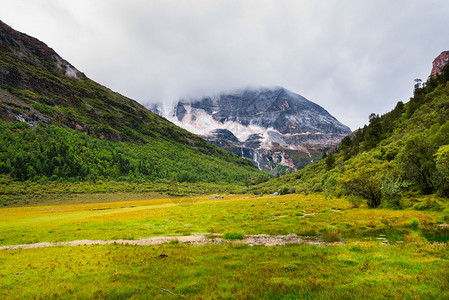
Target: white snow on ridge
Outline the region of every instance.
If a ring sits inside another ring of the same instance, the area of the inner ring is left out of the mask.
[[[288,143],[285,139],[286,137],[305,136],[309,135],[312,133],[283,134],[271,127],[267,128],[254,124],[246,126],[234,121],[230,121],[220,122],[216,120],[209,114],[205,111],[201,109],[193,108],[189,105],[185,105],[186,113],[180,122],[177,117],[172,114],[168,114],[167,119],[176,125],[181,127],[195,134],[202,136],[208,136],[213,131],[219,129],[226,129],[233,133],[236,138],[241,142],[245,142],[249,137],[256,134],[261,136],[261,143],[259,149],[271,150],[274,142],[284,148],[292,150],[307,151],[307,148],[301,145],[293,145]],[[317,133],[313,135],[319,135],[324,133]],[[164,113],[168,111],[165,109]]]
[[[257,125],[253,125],[245,126],[237,122],[231,121],[227,121],[223,123],[216,120],[204,110],[192,108],[189,104],[184,106],[187,112],[180,122],[177,117],[167,117],[168,120],[181,127],[197,135],[207,135],[211,132],[217,129],[227,129],[235,135],[239,141],[244,142],[253,134],[259,134],[267,131],[267,129]]]
[[[312,163],[312,153],[319,152],[330,146],[337,144],[349,129],[339,122],[324,109],[303,97],[282,88],[268,89],[261,88],[254,90],[249,89],[234,91],[197,100],[193,99],[189,101],[185,100],[175,103],[156,106],[155,111],[161,114],[176,125],[202,137],[239,155],[253,160],[258,167],[265,170],[274,168],[278,164],[289,166],[295,170],[299,161],[308,161],[304,156],[294,156],[289,150],[307,153]],[[212,133],[218,130],[226,130],[230,136]]]

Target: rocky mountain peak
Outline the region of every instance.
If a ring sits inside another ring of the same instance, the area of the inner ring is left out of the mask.
[[[6,50],[6,48],[11,47],[15,49],[15,54],[23,59],[27,59],[29,63],[42,67],[46,62],[50,62],[54,64],[60,72],[69,77],[78,79],[82,73],[79,71],[68,62],[62,58],[51,48],[41,41],[24,33],[15,30],[0,20],[0,50]]]
[[[328,113],[325,109],[301,96],[281,87],[272,88],[255,88],[238,90],[209,97],[188,100],[181,100],[171,109],[156,106],[151,109],[178,125],[237,155],[251,159],[260,169],[271,170],[280,165],[294,169],[298,169],[321,157],[322,152],[339,143],[342,138],[351,132],[349,128],[341,123]]]
[[[449,51],[444,51],[436,58],[435,59],[432,64],[433,66],[432,68],[431,75],[435,76],[440,75],[443,71],[444,67],[449,63]]]

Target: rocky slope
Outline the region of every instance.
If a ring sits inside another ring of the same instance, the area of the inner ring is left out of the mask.
[[[331,116],[325,109],[301,96],[278,86],[274,88],[246,89],[226,94],[187,101],[181,100],[171,109],[157,105],[152,108],[153,111],[162,115],[177,125],[203,137],[221,148],[228,150],[242,157],[252,159],[259,169],[268,171],[280,166],[288,167],[296,170],[322,157],[322,153],[340,142],[343,137],[350,133],[350,129]]]
[[[435,76],[443,74],[442,73],[444,68],[449,62],[449,51],[444,51],[437,57],[436,57],[432,64],[432,68],[431,75]]]
[[[152,131],[158,131],[163,134],[172,125],[150,112],[141,105],[134,101],[110,90],[91,80],[65,60],[58,55],[55,51],[39,40],[17,31],[0,21],[0,117],[6,121],[26,121],[30,126],[34,126],[40,121],[45,123],[64,126],[81,131],[92,136],[117,141],[133,139],[129,133],[130,129],[143,132],[145,128],[152,127]]]

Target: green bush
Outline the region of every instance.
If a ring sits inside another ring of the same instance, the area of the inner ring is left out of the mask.
[[[290,194],[291,193],[291,189],[290,189],[287,187],[283,187],[279,190],[279,194],[282,195]]]
[[[365,200],[362,198],[358,196],[354,195],[350,195],[345,198],[351,203],[354,208],[358,208]]]
[[[244,238],[244,234],[243,233],[231,232],[227,232],[229,233],[225,233],[223,236],[224,239],[233,240],[242,240]]]
[[[339,229],[335,228],[330,228],[323,233],[322,238],[324,242],[339,242],[341,239],[341,232]]]
[[[383,182],[381,187],[382,195],[385,200],[385,206],[396,208],[402,208],[401,201],[402,193],[407,190],[410,185],[409,183],[405,181],[399,176],[395,179],[389,178]]]
[[[419,220],[415,218],[410,222],[410,227],[414,229],[418,229],[419,225]]]

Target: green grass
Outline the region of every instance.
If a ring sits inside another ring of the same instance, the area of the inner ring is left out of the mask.
[[[431,211],[369,209],[365,206],[354,208],[344,199],[327,199],[319,195],[293,195],[256,197],[245,195],[226,196],[222,199],[209,200],[209,196],[47,206],[0,208],[0,244],[5,245],[40,242],[88,239],[134,239],[162,235],[178,236],[199,233],[221,234],[229,241],[222,245],[211,244],[202,246],[186,245],[177,240],[159,246],[105,245],[43,248],[15,250],[0,250],[0,299],[29,298],[94,298],[103,299],[144,298],[180,298],[160,289],[165,289],[188,298],[217,299],[237,298],[264,299],[291,299],[300,298],[323,299],[402,298],[445,299],[449,297],[449,279],[446,274],[449,267],[449,248],[447,244],[433,244],[428,241],[445,242],[449,232],[447,227],[434,224],[441,218],[440,213]],[[313,235],[329,243],[345,240],[345,245],[317,246],[301,244],[290,244],[283,246],[251,246],[237,242],[246,235],[259,234],[281,235],[291,233],[302,235]],[[389,246],[382,244],[387,239]]]
[[[345,199],[326,199],[318,195],[293,195],[255,197],[243,195],[226,196],[222,199],[209,200],[210,196],[188,197],[180,197],[165,199],[138,200],[121,202],[89,203],[67,205],[0,208],[0,245],[65,241],[83,239],[134,239],[165,235],[188,235],[198,233],[238,233],[244,235],[260,234],[279,235],[295,234],[308,236],[321,236],[331,242],[341,239],[352,240],[374,239],[384,236],[393,241],[402,241],[407,234],[417,231],[431,237],[437,235],[442,238],[449,236],[447,227],[437,227],[433,224],[441,217],[438,212],[427,211],[372,209],[364,207],[353,209]],[[410,226],[416,218],[420,225],[418,229]],[[99,200],[92,194],[92,200]],[[88,196],[84,195],[85,199],[88,203]],[[121,199],[127,196],[123,194]]]
[[[387,247],[371,242],[331,247],[319,247],[307,245],[292,245],[272,247],[258,246],[252,247],[240,244],[193,246],[178,244],[168,244],[150,247],[121,245],[66,247],[9,251],[0,251],[0,297],[4,299],[27,298],[80,298],[119,299],[132,297],[137,298],[178,298],[160,289],[163,288],[190,298],[215,299],[237,298],[266,299],[320,298],[325,299],[402,298],[447,299],[449,295],[449,281],[446,271],[449,266],[449,252],[447,246],[423,244],[410,244]],[[162,253],[168,257],[157,258]]]
[[[195,183],[182,183],[165,180],[160,182],[154,182],[148,181],[136,182],[99,180],[95,182],[50,182],[45,184],[41,184],[37,182],[25,182],[11,181],[7,178],[0,176],[0,207],[37,206],[88,203],[113,202],[135,200],[173,197],[203,195],[213,193],[240,193],[245,188],[239,184],[229,184],[207,183],[203,182]]]

